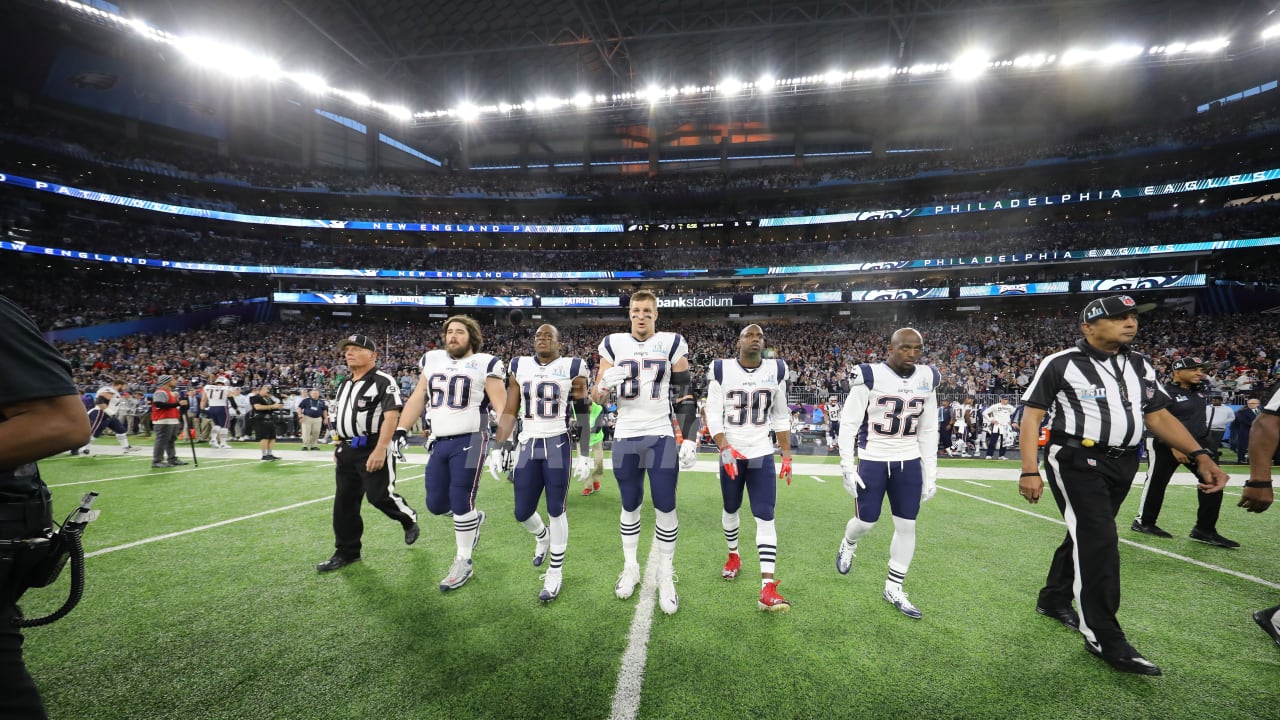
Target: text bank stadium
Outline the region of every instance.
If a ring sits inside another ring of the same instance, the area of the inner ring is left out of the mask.
[[[0,6],[0,661],[0,719],[701,718],[1145,718],[1237,720],[1280,717],[1280,529],[1272,480],[1280,442],[1280,4],[1275,0],[637,0],[456,3],[438,0],[13,0]]]

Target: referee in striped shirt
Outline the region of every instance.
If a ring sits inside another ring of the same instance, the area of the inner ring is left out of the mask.
[[[413,544],[419,535],[416,513],[395,490],[395,458],[390,444],[403,406],[397,381],[390,374],[374,369],[377,356],[375,344],[366,335],[352,334],[338,343],[338,350],[344,354],[350,373],[337,390],[336,433],[339,439],[334,455],[336,488],[333,517],[336,550],[332,557],[316,566],[319,572],[330,572],[360,560],[363,525],[360,509],[362,495],[368,498],[369,503],[403,525],[405,544]]]
[[[1202,492],[1220,492],[1228,477],[1167,408],[1171,399],[1157,382],[1151,360],[1128,347],[1138,331],[1138,314],[1151,309],[1155,304],[1140,305],[1125,294],[1093,300],[1082,310],[1080,328],[1084,337],[1072,348],[1050,355],[1041,362],[1022,399],[1024,407],[1018,440],[1023,465],[1018,490],[1029,503],[1037,503],[1045,486],[1036,464],[1038,430],[1047,412],[1051,418],[1044,467],[1055,500],[1067,524],[1067,536],[1055,552],[1045,585],[1039,594],[1036,611],[1077,630],[1084,636],[1086,649],[1120,671],[1146,675],[1161,675],[1161,670],[1130,645],[1116,618],[1120,602],[1120,562],[1115,519],[1136,476],[1144,425],[1165,444],[1186,454],[1195,465]],[[1080,613],[1071,608],[1074,599]]]

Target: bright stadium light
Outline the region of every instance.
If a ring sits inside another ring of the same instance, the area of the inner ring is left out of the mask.
[[[1141,46],[1122,44],[1114,44],[1096,53],[1095,57],[1101,62],[1108,64],[1112,64],[1126,61],[1142,55],[1144,50]]]
[[[728,78],[722,82],[715,88],[719,93],[730,96],[738,94],[744,89],[744,84],[736,78]]]
[[[455,109],[456,115],[466,122],[471,122],[478,118],[480,114],[480,110],[474,105],[470,103],[463,103]]]
[[[761,76],[756,82],[756,87],[761,93],[771,93],[777,84],[777,80],[772,76],[767,74]]]
[[[830,70],[822,76],[822,81],[829,85],[838,85],[845,79],[845,73],[837,70]]]
[[[1048,57],[1044,54],[1028,54],[1019,56],[1013,60],[1014,67],[1025,68],[1036,68],[1045,65],[1048,61]]]
[[[412,113],[408,108],[401,106],[384,106],[383,108],[386,113],[393,118],[400,121],[409,121],[412,117]]]
[[[958,80],[967,81],[976,79],[985,73],[990,65],[990,58],[984,51],[974,50],[965,52],[956,58],[951,64],[951,72]]]
[[[317,75],[305,73],[291,73],[284,76],[305,90],[315,94],[323,94],[327,92],[329,87],[326,81]]]
[[[587,92],[579,92],[571,99],[571,103],[576,107],[583,109],[588,108],[592,103],[592,98]]]
[[[1208,54],[1216,52],[1226,48],[1231,42],[1225,38],[1215,38],[1213,39],[1195,42],[1187,45],[1186,50],[1189,53],[1197,53]]]
[[[1079,48],[1073,48],[1067,50],[1063,55],[1062,60],[1062,64],[1066,66],[1073,66],[1085,62],[1094,57],[1094,52],[1092,51]]]
[[[1275,24],[1263,30],[1260,37],[1265,40],[1280,36],[1280,24]]]

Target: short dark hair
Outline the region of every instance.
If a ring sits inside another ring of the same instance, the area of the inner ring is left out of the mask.
[[[630,296],[629,305],[641,300],[647,300],[652,302],[656,305],[658,304],[656,295],[652,292],[647,290],[640,290],[635,292]]]

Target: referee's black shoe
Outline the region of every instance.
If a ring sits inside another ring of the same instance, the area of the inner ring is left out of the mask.
[[[1204,531],[1198,528],[1193,528],[1189,535],[1191,539],[1201,542],[1219,547],[1232,549],[1240,547],[1240,543],[1222,536],[1215,531]]]
[[[350,557],[345,557],[335,554],[334,556],[316,566],[317,571],[321,573],[331,572],[361,560],[360,556]]]
[[[1162,529],[1155,524],[1145,525],[1135,519],[1131,525],[1131,530],[1141,533],[1163,538],[1172,538],[1172,534]]]
[[[1079,627],[1079,617],[1074,608],[1068,607],[1047,608],[1037,604],[1035,609],[1038,614],[1054,619],[1070,629],[1078,631]]]
[[[418,540],[420,533],[419,525],[415,522],[404,529],[404,540],[406,545],[412,545]]]
[[[1126,642],[1122,642],[1115,652],[1105,651],[1098,643],[1085,639],[1085,647],[1089,652],[1102,659],[1115,669],[1123,672],[1151,676],[1158,676],[1163,675],[1161,669],[1141,655],[1138,651]]]

